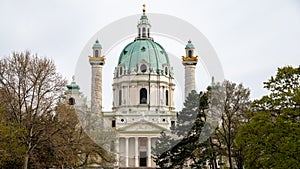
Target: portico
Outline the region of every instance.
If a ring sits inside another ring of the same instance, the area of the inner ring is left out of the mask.
[[[115,146],[117,161],[117,165],[123,168],[142,167],[146,167],[155,168],[156,166],[151,156],[152,147],[155,147],[155,143],[160,135],[161,131],[166,129],[157,124],[150,122],[146,120],[140,120],[136,122],[128,125],[124,125],[123,127],[117,128],[118,134],[115,142]]]
[[[152,159],[151,156],[151,147],[153,147],[155,143],[157,136],[144,136],[140,137],[135,135],[124,135],[126,136],[119,137],[115,145],[117,150],[118,149],[119,149],[118,160],[119,158],[118,162],[120,166],[129,167],[151,167],[155,168],[155,164]]]

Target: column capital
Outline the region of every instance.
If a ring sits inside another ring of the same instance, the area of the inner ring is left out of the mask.
[[[91,65],[104,65],[105,64],[105,60],[106,60],[105,56],[99,57],[93,57],[89,56],[89,61]]]

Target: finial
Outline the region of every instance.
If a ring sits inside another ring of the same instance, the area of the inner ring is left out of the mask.
[[[72,82],[75,82],[75,75],[73,75],[72,78]]]
[[[188,43],[191,43],[191,40],[189,38]]]
[[[147,5],[143,4],[143,13],[147,12],[146,11],[146,6]]]

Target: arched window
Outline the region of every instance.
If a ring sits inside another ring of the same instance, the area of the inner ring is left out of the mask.
[[[147,70],[147,66],[144,64],[143,63],[140,67],[140,71],[143,73],[145,73]]]
[[[138,28],[138,35],[140,38],[141,34],[141,28]]]
[[[142,29],[142,37],[146,37],[146,28],[144,26]]]
[[[167,107],[169,104],[169,97],[168,99],[169,95],[168,90],[166,90],[165,95],[165,99]]]
[[[189,50],[188,53],[188,57],[192,57],[192,50]]]
[[[150,37],[150,29],[148,27],[147,32],[148,37]]]
[[[121,76],[123,73],[123,68],[121,67],[119,67],[119,75]]]
[[[69,101],[69,105],[75,105],[75,99],[74,98],[70,98]]]
[[[175,125],[175,121],[171,121],[171,127],[174,127]]]
[[[168,67],[165,67],[165,75],[168,75]]]
[[[143,88],[140,90],[140,104],[147,104],[147,89]]]
[[[113,128],[116,127],[116,122],[114,118],[112,121],[112,126]]]
[[[99,57],[99,51],[97,50],[95,50],[95,57]]]
[[[122,90],[119,90],[119,106],[122,105]]]

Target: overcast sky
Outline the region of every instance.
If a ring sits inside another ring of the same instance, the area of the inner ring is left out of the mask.
[[[109,0],[105,1],[100,0],[0,0],[0,56],[6,56],[15,51],[29,50],[34,53],[52,58],[63,76],[70,80],[74,73],[77,60],[85,45],[95,33],[105,26],[121,18],[141,13],[141,7],[144,2],[147,6],[147,12],[171,15],[182,19],[194,25],[209,41],[216,51],[223,68],[225,78],[233,82],[242,83],[251,90],[251,98],[259,98],[267,92],[263,89],[263,82],[276,72],[277,68],[287,65],[298,66],[300,62],[300,0],[294,0],[217,0],[202,1],[198,0],[125,0]],[[135,24],[132,29],[137,29]]]

